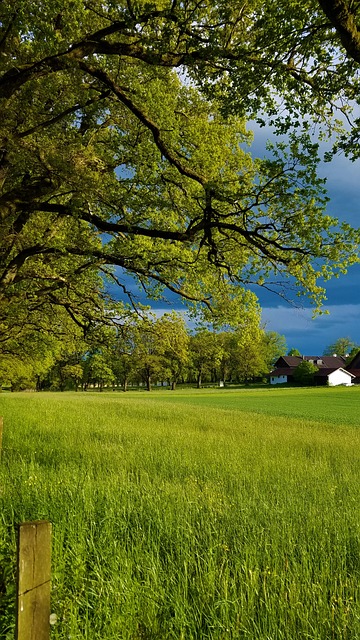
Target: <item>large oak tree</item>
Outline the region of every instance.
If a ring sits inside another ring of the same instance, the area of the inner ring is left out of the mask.
[[[358,233],[324,215],[326,200],[323,183],[316,175],[317,148],[309,136],[309,119],[333,128],[332,115],[337,112],[350,119],[350,108],[358,97],[358,2],[293,2],[160,0],[151,3],[129,0],[50,1],[2,0],[0,11],[0,234],[0,321],[2,334],[12,340],[19,327],[41,314],[50,327],[53,315],[60,308],[84,329],[101,316],[105,317],[103,276],[111,277],[130,300],[134,302],[129,274],[151,295],[159,295],[163,287],[179,294],[192,305],[200,301],[206,310],[214,309],[221,321],[258,312],[247,286],[252,282],[282,290],[284,277],[290,277],[298,293],[306,293],[317,306],[323,299],[318,280],[343,270],[357,258]],[[287,132],[288,143],[274,147],[268,159],[253,160],[247,150],[246,117],[257,117],[272,123],[279,132]],[[342,132],[338,143],[356,158],[358,123],[355,118],[348,133]]]

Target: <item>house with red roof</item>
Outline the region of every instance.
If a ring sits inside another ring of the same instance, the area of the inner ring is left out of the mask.
[[[333,386],[344,385],[348,386],[352,385],[357,375],[350,369],[346,369],[346,358],[341,356],[281,356],[275,364],[275,368],[270,374],[270,384],[282,384],[294,381],[294,372],[300,363],[305,360],[314,364],[318,370],[314,375],[314,384]],[[356,364],[359,368],[359,380],[360,378],[360,352],[359,359]]]

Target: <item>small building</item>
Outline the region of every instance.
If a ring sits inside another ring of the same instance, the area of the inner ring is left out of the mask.
[[[290,382],[292,377],[292,372],[287,369],[283,368],[277,368],[271,372],[270,375],[270,384],[284,384]]]
[[[281,356],[275,364],[275,368],[270,374],[270,385],[289,383],[293,381],[294,371],[303,360],[313,363],[319,369],[314,375],[314,383],[317,385],[323,385],[336,386],[340,385],[351,386],[355,379],[355,374],[349,369],[345,369],[346,358],[339,356]],[[360,374],[360,358],[359,360],[359,376]]]
[[[355,377],[352,373],[343,368],[334,369],[320,369],[314,376],[314,380],[315,384],[323,385],[336,386],[342,385],[347,386],[351,386]]]

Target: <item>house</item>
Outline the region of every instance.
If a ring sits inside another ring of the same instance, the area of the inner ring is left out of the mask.
[[[332,386],[343,385],[350,386],[354,382],[356,375],[353,371],[346,369],[346,358],[341,356],[281,356],[275,364],[275,368],[270,374],[270,384],[280,384],[292,382],[295,369],[304,360],[312,363],[319,369],[314,375],[314,383],[317,385],[327,385]],[[359,371],[360,378],[360,356],[358,363]]]

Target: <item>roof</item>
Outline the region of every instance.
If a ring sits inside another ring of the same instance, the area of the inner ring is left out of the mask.
[[[301,356],[281,356],[277,361],[275,364],[279,364],[279,366],[285,364],[285,366],[292,367],[296,367],[302,360]]]
[[[354,357],[350,359],[349,365],[347,367],[348,370],[360,370],[360,350]]]
[[[315,363],[315,359],[314,358],[314,363],[321,369],[322,367],[327,368],[337,369],[338,368],[343,368],[346,362],[345,358],[341,356],[320,356],[318,359],[322,360],[323,364],[322,365],[318,364]],[[307,357],[306,359],[308,360],[311,358]]]
[[[319,369],[319,371],[315,373],[315,377],[325,377],[329,375],[335,371],[342,371],[342,372],[347,374],[351,377],[355,377],[355,375],[351,373],[347,370],[341,367],[337,367],[339,368],[323,368]]]
[[[339,370],[353,377],[357,377],[357,375],[347,370],[342,367],[329,367],[321,366],[317,372],[315,372],[314,377],[326,377],[335,371]],[[274,377],[286,375],[288,376],[292,376],[296,367],[279,367],[274,370],[269,374]],[[358,370],[358,374],[360,377],[360,370]]]
[[[330,369],[335,370],[341,368],[343,368],[346,362],[345,358],[341,356],[320,356],[316,355],[314,356],[281,356],[274,365],[278,368],[283,368],[294,369],[303,361],[311,361],[320,369]]]
[[[355,369],[350,366],[346,369],[346,370],[356,377],[356,378],[360,378],[360,370],[359,368],[355,368]]]
[[[293,369],[291,369],[283,367],[284,368],[278,368],[272,371],[271,371],[270,375],[272,376],[293,375]]]

